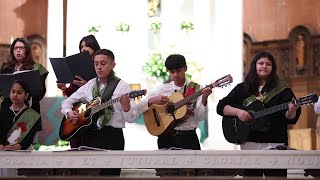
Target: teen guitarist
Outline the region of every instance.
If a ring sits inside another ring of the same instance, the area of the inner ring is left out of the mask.
[[[237,85],[227,96],[220,100],[217,106],[217,113],[222,116],[227,117],[232,117],[224,124],[230,124],[230,127],[223,127],[228,130],[239,127],[239,123],[231,122],[236,118],[240,119],[241,121],[250,124],[250,126],[254,128],[249,134],[247,139],[243,142],[239,142],[242,150],[255,150],[270,149],[274,148],[278,145],[288,145],[288,137],[287,128],[288,124],[294,124],[297,122],[301,112],[300,106],[291,102],[295,97],[293,91],[287,86],[285,82],[280,80],[276,72],[277,68],[276,62],[273,56],[267,52],[261,52],[255,55],[251,63],[249,71],[245,77],[244,82]],[[253,110],[258,107],[269,108],[286,102],[289,102],[286,109],[274,113],[265,117],[264,121],[257,120],[252,123],[252,117],[248,110]],[[287,169],[246,169],[244,172],[244,176],[276,176],[287,177]],[[238,132],[242,130],[239,128]],[[244,107],[250,107],[247,109]]]
[[[93,57],[95,69],[97,74],[97,78],[92,79],[82,86],[68,98],[62,102],[62,108],[61,112],[71,121],[76,124],[79,117],[79,113],[72,110],[73,103],[81,101],[89,102],[98,96],[102,99],[102,102],[105,102],[109,99],[105,98],[108,91],[108,86],[113,81],[118,81],[116,87],[113,92],[111,97],[112,99],[120,97],[120,102],[113,104],[112,108],[105,108],[97,121],[92,122],[85,134],[83,134],[83,141],[81,145],[104,149],[117,150],[124,150],[125,142],[122,129],[125,127],[125,122],[134,123],[137,116],[137,112],[135,102],[126,95],[125,94],[131,91],[129,84],[116,77],[113,70],[116,65],[114,55],[111,50],[101,49],[96,52]],[[103,169],[100,175],[108,175],[119,176],[122,169]]]
[[[203,88],[202,92],[203,94],[196,99],[196,102],[192,102],[187,105],[187,111],[186,116],[190,116],[188,118],[182,120],[171,130],[158,136],[158,149],[169,148],[174,147],[179,148],[196,150],[200,150],[200,145],[198,137],[196,133],[196,129],[200,120],[202,120],[205,113],[206,108],[207,104],[207,98],[212,92],[211,88]],[[172,82],[163,84],[156,88],[154,92],[148,97],[142,101],[138,105],[138,110],[142,113],[148,110],[149,107],[154,104],[161,105],[165,104],[169,102],[169,96],[176,92],[179,92],[184,95],[189,95],[201,88],[197,83],[186,81],[186,75],[187,67],[185,57],[181,55],[177,54],[173,54],[168,57],[165,62],[165,66],[169,72]]]

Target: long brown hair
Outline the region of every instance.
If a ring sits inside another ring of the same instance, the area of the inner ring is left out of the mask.
[[[17,63],[17,61],[14,56],[14,47],[17,42],[21,42],[24,44],[25,48],[25,58],[22,63],[22,69],[20,70],[32,70],[34,66],[35,62],[32,55],[31,48],[31,44],[26,38],[20,37],[21,38],[16,38],[13,42],[10,47],[10,53],[7,65],[5,68],[6,69],[14,71],[15,67]]]
[[[84,37],[80,40],[79,45],[79,51],[81,51],[81,43],[84,42],[85,42],[86,46],[92,48],[94,50],[93,54],[99,50],[101,49],[98,42],[95,37],[94,35],[89,35]]]

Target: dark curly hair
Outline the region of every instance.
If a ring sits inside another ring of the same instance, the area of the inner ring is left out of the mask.
[[[26,38],[20,37],[21,38],[16,38],[13,42],[10,47],[10,53],[8,61],[4,69],[8,69],[6,70],[14,72],[15,67],[18,62],[17,61],[14,56],[14,49],[15,45],[17,42],[21,42],[24,44],[25,48],[25,58],[22,63],[22,69],[20,70],[32,70],[34,66],[35,62],[32,55],[31,48],[31,44]]]

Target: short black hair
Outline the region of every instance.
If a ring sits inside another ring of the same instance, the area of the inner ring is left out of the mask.
[[[165,65],[168,70],[178,69],[183,67],[186,66],[186,61],[184,56],[179,54],[173,54],[171,55],[170,55],[166,58]]]
[[[105,55],[112,59],[114,61],[115,61],[115,57],[112,51],[107,49],[102,49],[98,50],[98,51],[94,53],[93,58],[94,60],[95,56],[100,55]]]

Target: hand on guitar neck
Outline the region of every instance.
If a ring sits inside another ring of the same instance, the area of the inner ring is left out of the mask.
[[[212,89],[208,86],[203,89],[202,90],[202,103],[205,107],[207,105],[207,101],[208,97],[212,92]]]
[[[293,97],[291,103],[288,104],[288,109],[286,113],[286,118],[288,119],[292,119],[296,116],[296,112],[297,110],[300,106],[297,102],[296,104],[296,99],[294,98]]]
[[[119,101],[121,105],[124,112],[128,112],[130,109],[130,99],[128,95],[122,95],[121,97],[120,95],[120,100]]]

